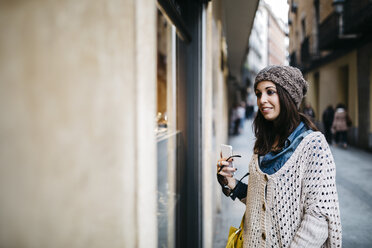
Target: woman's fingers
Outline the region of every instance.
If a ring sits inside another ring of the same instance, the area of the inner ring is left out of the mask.
[[[231,167],[228,166],[228,162],[227,164],[222,164],[224,165],[220,171],[220,169],[221,167],[218,168],[219,174],[223,175],[224,177],[225,175],[225,174],[230,176],[233,173],[238,169]]]
[[[220,160],[222,161],[219,161],[221,165],[228,166],[229,164],[230,163],[224,160]]]
[[[229,164],[228,162],[222,159],[220,159],[219,161],[218,159],[217,166],[217,172],[218,172],[222,169],[228,166]]]
[[[225,165],[222,169],[222,171],[229,172],[235,172],[236,170],[236,168],[227,166]]]
[[[233,160],[231,157],[227,162],[226,159],[228,158],[222,158],[217,161],[217,165],[220,165],[221,162],[221,165],[225,165],[226,166],[230,164],[228,163],[233,161]]]
[[[236,171],[238,169],[229,166],[230,164],[229,162],[233,161],[232,157],[231,159],[230,157],[229,161],[226,161],[227,158],[222,158],[217,161],[217,172],[223,176],[225,176],[232,177],[232,173]]]
[[[234,172],[238,169],[230,167],[224,167],[221,171],[229,173],[233,173]]]
[[[233,177],[233,174],[231,173],[227,173],[223,171],[222,171],[217,174],[219,174],[225,177]]]

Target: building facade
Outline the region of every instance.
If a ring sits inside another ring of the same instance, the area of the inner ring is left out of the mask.
[[[324,1],[302,1],[290,0],[289,23],[290,51],[290,64],[299,67],[303,72],[310,84],[310,88],[306,101],[310,102],[316,113],[316,119],[320,122],[322,113],[329,104],[335,107],[339,102],[346,105],[353,124],[349,134],[349,141],[353,144],[362,148],[371,149],[372,143],[371,74],[371,51],[372,45],[371,41],[372,5],[369,1],[334,1],[330,0]]]
[[[269,49],[268,42],[269,38],[268,37],[268,27],[269,13],[267,10],[266,6],[263,1],[260,1],[260,4],[256,13],[252,30],[249,40],[249,50],[247,58],[247,65],[251,74],[253,74],[253,77],[263,68],[269,64],[268,60],[269,54],[268,47]]]
[[[270,7],[264,0],[261,0],[255,16],[254,22],[249,40],[249,50],[245,66],[246,77],[248,92],[249,92],[247,101],[249,105],[255,105],[255,97],[253,93],[253,82],[258,72],[265,67],[269,65],[284,65],[288,64],[286,38],[286,26],[282,20],[275,16]]]
[[[215,162],[218,157],[220,144],[227,142],[228,128],[228,74],[240,81],[242,62],[247,50],[248,39],[258,1],[223,1],[183,0],[65,1],[0,1],[0,29],[3,34],[0,39],[0,106],[1,110],[0,135],[0,247],[212,247],[215,213],[219,210],[221,193],[216,178]]]
[[[268,27],[268,35],[267,39],[268,51],[268,65],[284,65],[288,64],[287,58],[286,31],[286,27],[283,21],[275,16],[272,12],[270,7],[267,5],[268,15],[267,25]]]

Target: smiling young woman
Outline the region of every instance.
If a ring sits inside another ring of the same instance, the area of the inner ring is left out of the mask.
[[[218,161],[219,175],[226,177],[227,186],[231,189],[230,197],[234,200],[237,198],[247,205],[244,220],[243,247],[261,246],[269,247],[341,247],[342,238],[338,199],[335,178],[335,164],[329,147],[323,135],[307,117],[298,111],[301,102],[308,89],[308,84],[299,69],[288,66],[269,66],[260,71],[256,78],[254,87],[259,110],[253,123],[256,139],[254,147],[254,154],[249,165],[250,176],[247,185],[234,179],[230,172],[235,169],[220,166],[228,164],[223,157]]]
[[[270,81],[261,81],[257,86],[255,90],[255,92],[257,99],[257,103],[259,110],[266,120],[270,121],[274,121],[279,115],[280,111],[280,107],[279,98],[277,92],[276,87],[274,83]]]

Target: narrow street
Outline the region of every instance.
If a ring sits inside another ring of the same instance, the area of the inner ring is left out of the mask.
[[[341,216],[343,231],[343,248],[372,247],[372,154],[361,150],[350,147],[347,150],[332,146],[331,148],[335,159],[337,176],[336,180],[339,197]],[[222,197],[222,211],[218,214],[215,233],[214,248],[220,248],[225,247],[228,233],[230,226],[239,226],[245,207],[239,200],[232,201],[230,198]],[[235,165],[238,169],[235,177],[239,178],[247,172],[248,168],[247,166],[252,154],[254,139],[251,121],[246,121],[243,133],[238,136],[230,136],[230,143],[234,149],[234,154],[241,154],[243,158],[235,160]]]

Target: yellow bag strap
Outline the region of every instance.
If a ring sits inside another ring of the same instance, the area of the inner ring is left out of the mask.
[[[244,225],[245,213],[242,218],[241,223],[238,229],[235,230],[234,233],[232,233],[230,232],[227,243],[226,248],[233,248],[242,247],[242,242],[240,237],[240,240],[237,240],[237,235],[242,235],[242,233]],[[230,229],[233,228],[232,226]],[[237,242],[239,243],[236,243]]]

